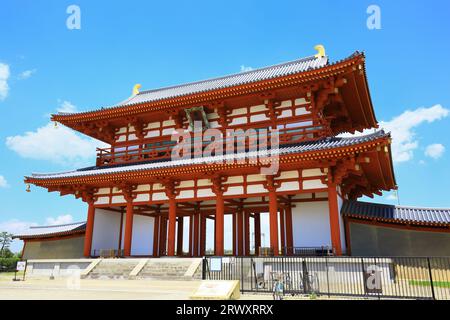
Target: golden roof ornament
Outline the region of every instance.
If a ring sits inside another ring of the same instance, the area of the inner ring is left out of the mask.
[[[316,54],[315,55],[316,58],[320,58],[325,57],[326,53],[325,55],[325,47],[323,45],[319,44],[317,45],[313,48],[319,52]]]
[[[138,94],[139,94],[139,89],[141,88],[141,84],[135,84],[132,91],[132,95],[134,96]]]

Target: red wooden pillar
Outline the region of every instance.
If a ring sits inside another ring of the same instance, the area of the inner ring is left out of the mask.
[[[161,215],[160,222],[160,232],[159,251],[159,255],[162,256],[167,254],[166,248],[167,236],[167,218],[162,216]]]
[[[175,198],[176,197],[173,196],[169,197],[169,209],[168,234],[167,255],[170,256],[175,256],[175,242],[176,220],[176,205]]]
[[[248,256],[250,255],[250,213],[247,211],[245,211],[244,218],[245,234],[244,232],[245,246],[245,255]]]
[[[344,220],[345,239],[346,249],[346,254],[347,256],[351,256],[351,244],[350,231],[350,227],[349,222],[347,217],[345,217]]]
[[[200,230],[200,255],[203,256],[205,255],[206,241],[206,217],[200,214],[201,227]]]
[[[272,249],[275,256],[279,255],[278,234],[278,217],[277,200],[277,196],[274,188],[270,190],[269,191],[269,213],[270,235],[270,241],[271,249]]]
[[[259,256],[259,253],[261,245],[261,230],[260,217],[260,213],[255,213],[254,218],[255,237],[255,255]]]
[[[190,215],[189,218],[189,251],[188,253],[191,258],[193,255],[193,223],[194,219],[193,215]]]
[[[85,236],[84,249],[84,256],[86,257],[90,257],[91,255],[92,247],[93,227],[94,227],[95,213],[94,201],[89,199],[88,204],[88,209],[87,220]]]
[[[233,212],[232,215],[232,252],[233,256],[236,256],[237,254],[237,250],[236,227],[236,212]]]
[[[243,221],[243,212],[242,208],[240,208],[237,213],[237,231],[238,237],[237,235],[238,241],[237,239],[238,249],[238,256],[243,256],[244,254],[244,241],[243,236],[244,232]]]
[[[124,216],[123,209],[121,209],[120,218],[119,234],[118,245],[118,256],[122,256],[121,253],[122,246],[123,230],[123,218]]]
[[[154,218],[154,222],[153,239],[153,257],[157,257],[158,255],[158,249],[159,231],[160,227],[159,224],[160,220],[160,216],[158,215],[157,214]]]
[[[293,234],[292,215],[292,208],[290,204],[286,207],[285,211],[285,215],[286,235],[286,242],[287,250],[286,254],[288,255],[292,255],[293,253]]]
[[[281,209],[280,212],[280,229],[281,247],[281,251],[284,256],[286,253],[286,247],[285,228],[285,209]]]
[[[331,239],[332,245],[336,255],[342,255],[341,243],[340,234],[340,224],[339,220],[338,201],[337,189],[335,184],[330,184],[328,188],[328,195],[329,213],[330,229]]]
[[[194,216],[194,231],[193,250],[193,255],[194,257],[198,257],[199,255],[199,231],[200,217],[200,213],[198,212],[196,212]]]
[[[133,223],[133,216],[134,216],[132,199],[127,199],[126,210],[125,224],[124,243],[124,256],[127,257],[131,256],[132,235]]]
[[[224,200],[223,195],[221,192],[217,192],[216,195],[216,204],[215,227],[215,255],[218,256],[223,256],[224,254]]]
[[[183,254],[183,244],[184,226],[184,217],[182,217],[184,216],[178,217],[177,238],[177,256],[182,256]]]

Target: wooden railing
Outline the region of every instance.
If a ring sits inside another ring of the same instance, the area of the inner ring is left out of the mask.
[[[161,161],[170,159],[172,150],[176,143],[170,140],[170,136],[162,137],[165,140],[154,140],[144,141],[140,144],[121,146],[123,147],[103,148],[97,148],[97,158],[96,165],[100,166],[142,162],[149,161]],[[298,143],[313,140],[320,138],[323,133],[323,128],[320,126],[305,126],[301,127],[279,129],[279,144],[282,145]],[[245,144],[237,146],[235,137],[224,139],[223,144],[224,154],[226,149],[227,143],[234,143],[236,152],[241,152],[248,150],[249,146],[254,146],[258,141],[258,135],[248,135],[245,140]],[[201,156],[205,147],[211,142],[203,142],[201,148],[196,149],[192,148],[191,153],[192,157]],[[259,148],[267,147],[267,145],[259,143]],[[270,134],[267,140],[270,144]]]

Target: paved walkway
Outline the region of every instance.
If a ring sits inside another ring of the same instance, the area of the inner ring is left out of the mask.
[[[199,285],[201,281],[171,281],[149,280],[82,280],[78,283],[69,281],[65,279],[47,280],[49,279],[26,279],[26,281],[19,281],[15,282],[10,279],[4,278],[0,280],[0,300],[4,300],[23,299],[28,300],[33,299],[56,300],[77,300],[81,299],[96,300],[116,299],[127,300],[150,300],[155,299],[174,300],[189,299],[189,297],[196,289]],[[271,295],[241,295],[241,299],[248,300],[261,299],[268,300],[272,299]]]

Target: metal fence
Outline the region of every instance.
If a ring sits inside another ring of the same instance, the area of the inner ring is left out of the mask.
[[[450,257],[435,257],[431,258],[417,257],[338,257],[334,256],[316,257],[291,257],[204,257],[202,279],[221,280],[240,280],[240,286],[241,292],[251,292],[272,293],[275,287],[281,283],[285,295],[296,294],[357,297],[378,298],[433,299],[446,300],[450,299]]]

